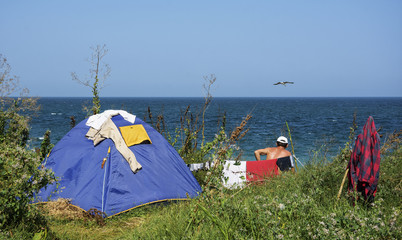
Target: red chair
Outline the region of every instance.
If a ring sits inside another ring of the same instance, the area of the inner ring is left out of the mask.
[[[278,167],[276,163],[278,159],[269,159],[271,160],[252,161],[248,161],[246,167],[247,171],[246,172],[246,177],[247,181],[252,182],[259,182],[263,181],[267,178],[270,178],[279,175]]]

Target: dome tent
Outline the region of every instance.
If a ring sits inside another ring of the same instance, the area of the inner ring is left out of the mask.
[[[142,168],[135,173],[131,169],[129,163],[118,150],[113,140],[106,138],[94,147],[94,142],[85,137],[90,128],[86,124],[88,119],[84,120],[68,132],[54,147],[44,162],[45,168],[51,168],[59,179],[59,187],[57,193],[51,194],[57,189],[56,184],[49,185],[38,194],[38,201],[54,200],[61,198],[71,199],[71,203],[86,211],[94,207],[109,217],[142,205],[169,200],[182,200],[198,196],[202,189],[183,160],[176,151],[161,134],[139,118],[134,117],[135,122],[128,121],[121,115],[116,115],[110,118],[127,141],[127,134],[135,136],[136,131],[130,131],[123,134],[122,129],[127,126],[142,126],[148,141],[137,141],[137,144],[131,146],[127,145],[134,154],[136,159]]]

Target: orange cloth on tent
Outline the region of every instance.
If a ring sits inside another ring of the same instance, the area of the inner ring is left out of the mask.
[[[132,125],[120,127],[120,131],[125,142],[128,147],[146,142],[152,143],[147,133],[142,124],[138,124],[136,125]]]
[[[278,167],[276,163],[278,159],[269,159],[271,160],[251,161],[247,161],[246,170],[246,177],[248,181],[261,181],[265,179],[266,178],[274,176],[279,174]]]

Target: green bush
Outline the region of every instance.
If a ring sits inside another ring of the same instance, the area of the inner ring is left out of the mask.
[[[20,224],[32,224],[32,220],[41,220],[34,208],[36,207],[29,205],[34,199],[35,194],[42,188],[56,180],[52,172],[49,170],[40,167],[41,159],[35,152],[28,150],[20,146],[1,142],[0,145],[0,228],[10,228],[15,227]]]
[[[35,232],[46,229],[45,219],[36,206],[31,204],[39,190],[47,185],[56,181],[54,174],[49,170],[44,169],[41,165],[42,159],[40,154],[28,149],[27,145],[29,137],[29,124],[30,116],[34,115],[39,108],[37,105],[37,99],[27,97],[29,90],[20,88],[18,82],[18,77],[11,75],[11,68],[6,59],[0,53],[0,239],[13,237],[11,238],[21,239],[32,238]],[[43,145],[42,154],[46,154],[49,145],[46,141]],[[17,98],[9,97],[18,94],[22,97]]]

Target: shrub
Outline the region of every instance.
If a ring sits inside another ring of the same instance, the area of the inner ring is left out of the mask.
[[[27,238],[39,229],[44,225],[44,219],[35,206],[30,204],[34,199],[36,193],[42,188],[56,180],[52,172],[41,167],[40,166],[42,160],[39,154],[27,149],[27,144],[29,137],[29,122],[30,118],[39,108],[36,103],[38,99],[27,97],[28,89],[19,89],[18,77],[10,75],[11,68],[6,59],[0,53],[0,163],[0,238],[5,237]],[[12,231],[20,233],[19,236],[12,236]],[[19,93],[21,97],[17,98],[9,97]],[[48,150],[44,142],[43,154]],[[8,235],[3,233],[4,230],[9,231]],[[29,236],[21,236],[25,234]]]
[[[48,184],[55,181],[55,177],[51,171],[40,167],[41,161],[40,157],[34,152],[26,149],[18,145],[1,142],[0,145],[0,228],[10,228],[15,227],[20,223],[31,223],[33,219],[39,220],[39,217],[33,206],[28,205],[34,200],[35,193]]]

